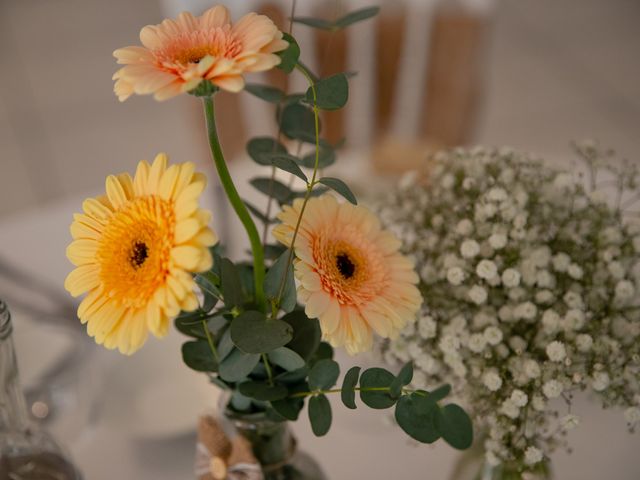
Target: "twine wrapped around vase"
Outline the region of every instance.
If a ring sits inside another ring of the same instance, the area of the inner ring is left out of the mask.
[[[196,449],[195,474],[199,480],[264,480],[261,465],[253,454],[250,442],[239,434],[231,440],[217,421],[212,416],[206,416],[199,419],[198,430],[198,441]]]

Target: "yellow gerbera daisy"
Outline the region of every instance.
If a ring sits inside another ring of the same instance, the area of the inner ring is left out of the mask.
[[[106,196],[86,199],[83,206],[84,213],[75,214],[70,229],[73,240],[67,249],[67,257],[77,267],[66,278],[65,287],[74,297],[89,292],[78,308],[78,316],[96,342],[110,349],[118,348],[122,353],[131,354],[142,346],[150,330],[157,338],[168,334],[170,319],[183,310],[194,310],[199,306],[194,291],[194,282],[189,272],[207,271],[212,265],[212,258],[208,248],[217,242],[216,236],[208,226],[211,216],[209,212],[198,208],[198,200],[207,182],[202,174],[194,172],[195,164],[188,162],[167,167],[167,156],[159,153],[151,166],[146,160],[139,163],[134,179],[127,173],[108,177],[106,181]]]
[[[219,5],[207,10],[201,17],[194,17],[191,13],[183,12],[175,19],[165,19],[161,24],[145,26],[140,33],[140,40],[143,46],[129,46],[117,50],[113,53],[119,64],[126,65],[116,72],[113,78],[116,82],[113,90],[122,102],[133,94],[153,94],[157,100],[163,100],[194,89],[202,80],[206,80],[223,89],[236,92],[244,87],[243,73],[269,70],[280,63],[280,57],[274,53],[287,48],[288,44],[283,38],[283,34],[267,16],[249,13],[232,26],[227,8]]]
[[[299,283],[298,296],[308,317],[319,319],[324,338],[334,346],[344,346],[350,355],[371,349],[374,332],[383,337],[393,337],[414,317],[423,300],[415,285],[419,281],[412,262],[397,251],[401,244],[393,234],[382,229],[376,216],[365,207],[338,203],[333,195],[326,194],[308,201],[295,244],[295,275]],[[303,201],[297,198],[291,206],[285,206],[278,216],[282,223],[274,228],[273,234],[281,242],[290,248],[296,224],[301,212]]]

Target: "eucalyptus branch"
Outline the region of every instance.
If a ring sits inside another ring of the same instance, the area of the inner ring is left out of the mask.
[[[303,216],[314,186],[317,184],[317,176],[318,172],[320,148],[319,127],[319,115],[317,103],[317,96],[315,87],[315,83],[309,71],[298,63],[296,67],[305,77],[309,83],[313,98],[314,127],[315,131],[315,161],[311,181],[307,183],[306,191],[301,209],[292,238],[287,262],[275,302],[275,309],[277,310],[282,298],[287,280],[289,269],[292,263],[293,259],[295,244]]]
[[[219,363],[219,356],[216,348],[210,333],[207,327],[207,323],[206,320],[202,320],[202,326],[207,339],[208,344],[212,354],[217,363],[218,361]]]
[[[342,387],[337,389],[318,390],[310,391],[298,392],[290,396],[289,398],[304,398],[309,396],[313,396],[323,394],[341,393],[343,391]],[[352,389],[347,389],[349,390],[369,392],[390,392],[390,387],[355,387]],[[402,394],[410,394],[414,393],[421,396],[426,396],[430,393],[423,390],[418,390],[403,388],[402,390]]]

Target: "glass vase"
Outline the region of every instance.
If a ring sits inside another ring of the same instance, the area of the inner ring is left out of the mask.
[[[494,465],[486,461],[485,451],[482,445],[483,442],[479,441],[472,448],[461,454],[452,474],[449,480],[552,480],[552,478],[550,462],[546,459],[539,463],[534,467],[526,467],[522,464],[518,462],[500,463]]]
[[[11,318],[6,304],[0,299],[0,480],[79,480],[81,477],[63,453],[60,447],[50,435],[31,424],[24,396],[20,388],[17,365],[12,335]]]
[[[297,448],[297,443],[289,427],[289,422],[280,422],[269,419],[264,413],[243,414],[226,410],[226,416],[232,423],[238,433],[248,440],[252,447],[253,453],[261,466],[265,480],[326,480],[326,477],[315,460]]]

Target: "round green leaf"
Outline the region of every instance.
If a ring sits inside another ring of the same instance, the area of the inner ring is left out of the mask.
[[[359,375],[361,368],[356,365],[348,370],[343,380],[342,388],[341,393],[341,398],[344,405],[351,409],[356,409],[357,407],[355,400],[355,388],[358,383]]]
[[[413,377],[413,366],[411,362],[404,365],[392,383],[390,387],[390,395],[395,398],[398,398],[402,392],[402,388],[410,383]]]
[[[321,183],[332,189],[338,193],[351,203],[357,206],[357,200],[355,196],[351,191],[347,185],[341,180],[336,178],[330,177],[324,177],[319,180],[320,184]]]
[[[315,390],[318,389],[322,390],[324,389],[328,389],[334,386],[339,376],[339,367],[338,363],[330,359],[324,359],[317,362],[312,368],[309,373],[308,381],[311,389]]]
[[[260,165],[268,165],[271,163],[264,156],[265,154],[278,153],[286,154],[287,152],[286,148],[274,138],[270,137],[256,137],[249,140],[246,146],[247,153],[249,154],[250,158]]]
[[[306,364],[304,359],[294,351],[285,347],[280,347],[268,353],[268,357],[271,362],[283,368],[288,371],[294,371],[303,368]]]
[[[314,85],[316,96],[316,104],[320,109],[327,110],[336,110],[341,108],[348,102],[348,81],[345,73],[339,73],[322,79]],[[313,90],[310,86],[306,93],[307,101],[312,104],[314,99]]]
[[[271,405],[273,409],[283,417],[288,420],[293,421],[297,420],[300,412],[304,405],[304,401],[299,398],[286,398],[278,400],[271,401]]]
[[[426,397],[413,393],[414,394],[402,396],[398,401],[395,411],[395,418],[400,427],[410,436],[416,440],[423,443],[432,443],[440,438],[440,433],[435,423],[435,416],[439,409],[438,405]]]
[[[300,49],[295,39],[289,33],[283,32],[283,39],[289,43],[288,47],[284,50],[276,53],[281,59],[280,65],[279,63],[278,68],[288,73],[292,72],[296,65],[298,61],[300,54]]]
[[[286,203],[294,193],[286,185],[281,182],[272,179],[268,177],[257,177],[250,180],[250,184],[260,192],[275,199],[281,204]]]
[[[262,401],[273,401],[282,399],[287,397],[288,391],[286,387],[282,385],[269,385],[268,383],[262,382],[249,381],[238,384],[238,390],[247,397]]]
[[[435,423],[445,441],[454,448],[462,450],[469,448],[473,441],[473,428],[471,420],[467,413],[459,406],[455,404],[449,404],[439,410],[439,414],[435,416]]]
[[[230,329],[231,337],[234,344],[242,351],[250,354],[267,353],[288,343],[292,338],[293,330],[289,324],[277,319],[267,320],[265,314],[257,311],[246,311],[241,314],[232,321]]]
[[[332,420],[332,413],[329,401],[325,395],[321,394],[310,398],[308,410],[312,430],[315,435],[319,437],[324,435],[329,431]]]
[[[443,399],[448,396],[451,391],[451,387],[449,384],[445,384],[432,391],[428,395],[429,399],[433,401],[433,402],[437,402]]]
[[[224,360],[220,363],[219,374],[222,379],[229,382],[237,382],[243,380],[251,373],[258,363],[260,359],[260,354],[248,354],[234,348]]]
[[[213,372],[217,371],[218,365],[213,355],[209,345],[206,340],[199,340],[195,341],[190,341],[183,344],[181,350],[184,363],[192,369],[197,371],[208,372]]]
[[[275,87],[269,85],[265,85],[252,83],[246,83],[244,89],[251,94],[261,99],[271,103],[279,103],[283,99],[285,95],[283,91]]]
[[[285,106],[282,110],[280,118],[280,127],[283,134],[291,139],[295,139],[310,143],[315,143],[315,117],[313,111],[306,106],[296,103],[292,103]]]
[[[295,310],[281,318],[281,319],[291,325],[294,331],[292,340],[286,346],[300,355],[303,359],[308,360],[317,350],[321,340],[321,332],[318,319],[309,319],[306,315],[303,310]]]
[[[389,394],[389,390],[383,391],[371,391],[365,389],[389,388],[394,380],[395,376],[390,372],[381,368],[370,368],[363,372],[360,379],[360,397],[363,402],[371,408],[380,409],[384,409],[392,406],[397,402]]]

